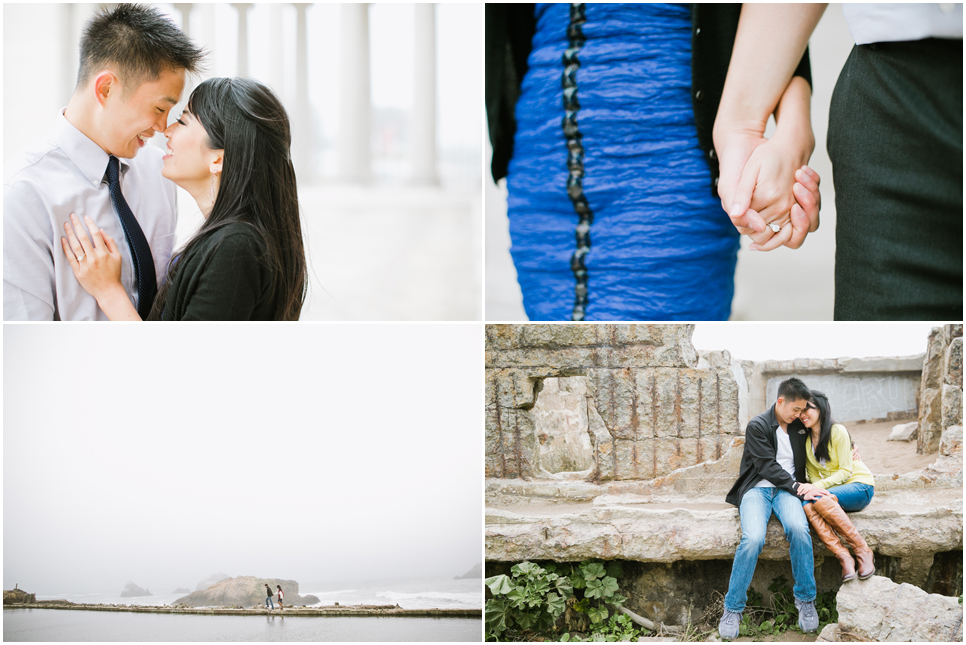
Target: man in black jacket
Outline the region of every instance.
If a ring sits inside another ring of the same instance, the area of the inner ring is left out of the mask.
[[[812,544],[808,522],[802,507],[802,501],[815,499],[829,493],[805,482],[805,443],[808,433],[797,417],[805,410],[811,392],[800,379],[790,377],[779,385],[777,402],[770,409],[751,420],[747,426],[739,476],[726,498],[727,502],[739,507],[742,537],[736,552],[719,631],[722,638],[732,639],[736,637],[759,554],[764,546],[767,524],[773,511],[781,522],[790,545],[790,555],[795,586],[793,592],[799,612],[798,624],[804,632],[817,630],[818,618],[814,603],[816,593]]]

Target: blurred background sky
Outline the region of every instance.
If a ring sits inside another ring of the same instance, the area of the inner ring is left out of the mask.
[[[293,158],[296,163],[311,272],[310,294],[301,318],[312,320],[481,320],[482,279],[481,194],[483,111],[482,78],[482,4],[423,5],[386,3],[348,5],[323,3],[175,4],[156,4],[194,39],[212,52],[205,77],[247,75],[269,84],[280,95],[293,123]],[[27,143],[47,133],[60,108],[66,105],[76,82],[79,37],[84,24],[103,4],[30,4],[4,4],[4,161],[8,164]],[[179,241],[185,241],[202,221],[193,199],[179,190]],[[366,146],[369,154],[365,173],[356,167],[360,159],[345,159]],[[165,140],[160,134],[151,142],[163,148]],[[180,106],[171,111],[171,121],[180,113]],[[426,160],[427,149],[435,151],[434,159]]]
[[[213,572],[297,580],[304,592],[336,582],[461,576],[482,559],[482,433],[481,379],[482,333],[479,324],[345,324],[293,326],[280,333],[277,325],[189,325],[185,326],[4,325],[3,586],[41,594],[121,591],[128,579],[157,593],[195,585]]]
[[[731,321],[828,320],[833,319],[835,230],[836,216],[830,163],[826,149],[829,107],[834,86],[853,45],[840,4],[830,4],[810,39],[810,57],[812,77],[811,116],[816,145],[809,164],[821,177],[822,208],[820,230],[810,234],[801,249],[793,250],[784,247],[765,253],[748,250],[749,238],[742,236],[735,278],[735,293],[732,305]],[[510,241],[506,211],[506,194],[505,179],[495,186],[489,173],[489,157],[492,151],[487,141],[487,174],[484,182],[486,257],[486,321],[526,320],[522,299],[509,251]],[[794,289],[789,287],[789,274],[796,276]],[[765,135],[770,137],[774,128],[773,118]]]

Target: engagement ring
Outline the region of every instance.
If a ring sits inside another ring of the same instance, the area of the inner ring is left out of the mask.
[[[86,256],[86,252],[79,257],[77,259],[78,262],[82,261]]]
[[[774,233],[776,233],[780,232],[781,228],[778,224],[771,223],[768,225]]]

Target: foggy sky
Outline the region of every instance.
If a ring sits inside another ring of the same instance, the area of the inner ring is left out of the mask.
[[[930,329],[943,323],[742,323],[697,323],[692,339],[695,348],[703,350],[728,350],[734,358],[758,361],[769,360],[788,360],[796,358],[823,358],[891,356],[913,355],[925,352]]]
[[[19,587],[38,594],[118,592],[129,579],[157,594],[182,586],[191,588],[212,572],[293,579],[306,584],[462,574],[482,558],[482,330],[480,325],[152,325],[4,325],[4,588]]]

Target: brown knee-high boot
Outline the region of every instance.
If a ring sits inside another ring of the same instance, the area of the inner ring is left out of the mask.
[[[841,564],[842,570],[842,581],[846,582],[855,579],[856,575],[854,562],[851,553],[840,541],[838,536],[821,515],[814,508],[815,503],[804,505],[804,511],[809,522],[822,542]]]
[[[874,559],[873,553],[848,516],[838,503],[834,496],[825,496],[812,504],[817,512],[821,515],[832,528],[843,536],[852,548],[858,561],[858,576],[860,580],[864,580],[875,574]]]

